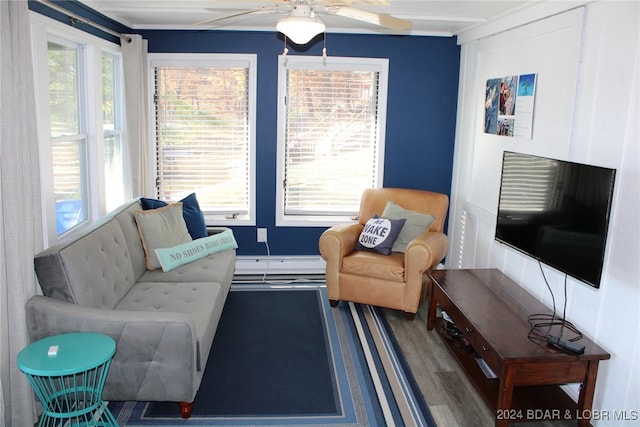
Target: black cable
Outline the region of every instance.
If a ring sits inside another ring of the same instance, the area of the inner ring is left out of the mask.
[[[559,338],[562,338],[564,329],[569,329],[575,336],[567,340],[572,341],[576,341],[582,338],[582,332],[570,322],[566,320],[567,292],[567,276],[565,273],[564,284],[564,295],[563,312],[562,317],[558,317],[556,313],[555,297],[546,277],[540,261],[538,262],[541,272],[546,285],[551,295],[552,301],[553,311],[551,315],[544,313],[531,314],[528,318],[528,322],[531,327],[529,334],[529,338],[544,341],[546,342],[551,333],[552,326],[560,326],[560,334]]]

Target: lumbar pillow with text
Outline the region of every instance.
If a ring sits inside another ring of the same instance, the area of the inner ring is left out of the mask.
[[[374,215],[365,225],[363,230],[360,235],[356,244],[356,248],[360,250],[367,250],[379,253],[385,255],[390,255],[392,247],[406,220],[404,219],[392,219],[381,217]]]
[[[390,201],[388,201],[383,212],[382,216],[393,219],[405,218],[406,221],[392,248],[392,252],[400,252],[404,253],[409,243],[417,237],[426,231],[431,224],[435,219],[434,215],[420,213],[415,211],[408,210]]]
[[[164,272],[166,272],[214,253],[231,249],[236,249],[238,246],[233,234],[232,230],[228,229],[220,233],[214,234],[210,236],[198,239],[169,248],[157,248],[155,252]]]
[[[182,243],[190,242],[192,239],[187,229],[182,210],[182,203],[175,203],[160,208],[143,211],[136,211],[135,218],[145,253],[147,269],[151,270],[162,267],[155,252],[156,249],[163,248],[172,247]]]
[[[183,206],[183,216],[187,226],[188,231],[192,238],[192,239],[196,239],[208,236],[205,222],[204,215],[200,207],[195,193],[192,193],[179,201]],[[169,203],[157,199],[141,198],[140,200],[144,210],[150,209],[154,209],[168,205]]]

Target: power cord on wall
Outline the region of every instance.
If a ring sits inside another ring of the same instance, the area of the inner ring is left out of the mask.
[[[262,283],[268,284],[279,285],[283,285],[299,283],[324,283],[324,280],[313,279],[307,278],[302,277],[288,280],[267,280],[267,276],[269,272],[271,259],[270,247],[269,246],[268,241],[264,241],[265,246],[267,255],[267,265],[262,278]]]
[[[262,282],[265,283],[266,283],[266,279],[270,266],[270,257],[271,259],[270,248],[268,243],[269,242],[265,240],[264,242],[266,250],[267,256],[267,264],[263,275]]]

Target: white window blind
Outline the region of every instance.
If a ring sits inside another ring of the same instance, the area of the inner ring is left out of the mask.
[[[253,123],[250,62],[246,61],[231,63],[210,62],[177,64],[173,61],[170,65],[154,65],[155,97],[155,118],[157,177],[158,196],[164,200],[176,201],[195,191],[200,205],[206,216],[231,219],[250,216],[251,209],[253,165],[252,167]]]
[[[282,187],[282,213],[285,218],[307,217],[322,218],[353,217],[358,213],[361,194],[364,189],[379,186],[382,178],[383,140],[386,109],[386,60],[361,58],[289,58],[281,59],[281,87],[285,89],[280,122],[282,127],[279,145],[281,151]]]

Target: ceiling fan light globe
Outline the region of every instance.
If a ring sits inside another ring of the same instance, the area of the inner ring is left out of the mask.
[[[276,26],[277,30],[282,33],[293,42],[301,45],[307,43],[317,35],[325,31],[325,23],[320,19],[315,17],[295,16],[289,16],[279,20]]]

